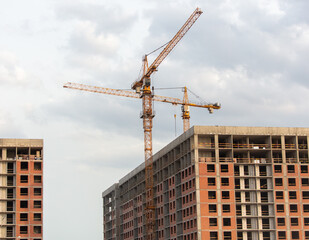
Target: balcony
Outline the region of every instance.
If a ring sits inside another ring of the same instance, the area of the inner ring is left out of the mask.
[[[200,157],[199,160],[199,162],[216,162],[216,161],[215,157]]]

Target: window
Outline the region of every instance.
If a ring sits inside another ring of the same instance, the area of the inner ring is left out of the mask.
[[[41,196],[42,194],[42,189],[40,188],[34,188],[34,196]]]
[[[302,185],[303,186],[309,186],[309,178],[303,178],[301,179]]]
[[[281,239],[286,239],[286,232],[284,231],[278,231],[278,238]]]
[[[20,234],[27,234],[28,232],[28,227],[26,226],[20,226]]]
[[[20,201],[20,208],[28,208],[28,201],[26,200],[22,201]]]
[[[21,175],[20,178],[20,182],[23,183],[28,183],[28,175]]]
[[[302,193],[303,199],[309,199],[309,192],[307,191],[303,191]]]
[[[231,219],[229,218],[223,218],[223,226],[231,226]]]
[[[280,226],[285,226],[285,218],[277,218],[277,225]]]
[[[216,179],[214,178],[208,178],[208,186],[215,186],[216,184]]]
[[[288,173],[295,173],[295,166],[293,165],[288,165],[287,168]]]
[[[291,204],[290,207],[290,212],[298,212],[298,206],[295,204]]]
[[[274,168],[275,173],[281,173],[282,171],[282,166],[280,165],[275,165]]]
[[[42,183],[42,177],[37,175],[35,175],[34,178],[34,183]]]
[[[282,204],[277,204],[277,212],[284,212],[284,205]]]
[[[288,185],[291,186],[296,186],[296,179],[294,178],[289,178],[288,181]]]
[[[209,218],[209,226],[217,226],[217,218]]]
[[[208,199],[216,199],[216,191],[208,191]]]
[[[34,162],[34,170],[40,171],[42,169],[42,165],[41,162]]]
[[[305,226],[309,226],[309,218],[304,218],[304,224]]]
[[[219,167],[221,167],[221,172],[228,172],[228,165],[224,164],[223,164]]]
[[[222,207],[223,212],[225,213],[226,212],[230,212],[230,205],[226,204],[223,204]]]
[[[222,199],[230,199],[230,196],[229,191],[222,191]]]
[[[229,186],[229,178],[221,178],[221,185],[224,186]]]
[[[309,231],[305,231],[305,239],[309,239]]]
[[[308,166],[304,165],[302,165],[301,168],[301,173],[308,173]]]
[[[28,188],[20,188],[20,195],[23,196],[27,196],[28,194]]]
[[[34,221],[41,221],[42,219],[41,213],[34,213]]]
[[[216,232],[210,232],[210,240],[218,240],[218,233]]]
[[[283,191],[276,191],[276,199],[283,199]]]
[[[33,228],[34,234],[40,234],[41,232],[41,226],[34,226]]]
[[[41,208],[42,206],[41,205],[41,201],[34,201],[34,208]]]
[[[292,239],[299,239],[299,231],[292,231]]]
[[[291,226],[298,226],[298,218],[291,218]]]
[[[297,199],[296,191],[290,191],[289,194],[289,199]]]
[[[309,205],[308,204],[304,204],[303,207],[303,211],[305,212],[309,212]]]
[[[231,232],[224,232],[224,240],[231,240],[232,239],[231,234],[232,236]]]
[[[28,214],[26,213],[20,213],[20,221],[28,221]]]
[[[28,170],[28,162],[21,162],[20,165],[21,170],[24,171]]]
[[[216,213],[217,211],[217,206],[214,204],[209,204],[209,212],[212,213]]]
[[[276,178],[275,181],[275,186],[283,186],[283,183],[282,178]]]
[[[215,165],[212,164],[208,164],[207,167],[207,172],[215,172]]]

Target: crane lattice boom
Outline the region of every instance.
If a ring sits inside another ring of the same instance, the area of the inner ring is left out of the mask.
[[[150,77],[153,72],[157,70],[158,67],[161,63],[173,49],[188,31],[199,17],[203,13],[200,8],[196,8],[195,10],[185,23],[163,50],[150,66],[140,80],[135,81],[132,85],[132,89],[136,89],[138,87],[142,87],[144,78],[146,77]]]

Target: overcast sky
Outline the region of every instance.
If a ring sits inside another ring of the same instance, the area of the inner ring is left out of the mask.
[[[119,0],[11,0],[1,1],[0,16],[0,129],[2,138],[43,138],[45,143],[44,164],[44,240],[67,240],[102,239],[102,205],[101,192],[118,180],[143,161],[143,137],[142,122],[139,118],[142,102],[138,99],[131,99],[66,89],[61,86],[68,81],[106,87],[128,89],[138,76],[142,63],[142,56],[169,41],[198,5],[204,12],[187,34],[160,66],[158,71],[153,77],[154,86],[158,88],[186,86],[207,102],[220,102],[223,108],[211,115],[204,109],[191,109],[191,125],[269,126],[308,127],[309,111],[309,58],[309,2],[305,0],[171,0],[133,0],[129,1]],[[174,114],[177,113],[176,134],[182,134],[181,108],[164,103],[155,103],[156,116],[154,120],[153,140],[155,152],[175,138],[175,127]],[[158,90],[155,94],[178,97],[183,97],[180,90]],[[155,54],[148,57],[150,62],[156,58]],[[190,99],[196,100],[191,94]]]

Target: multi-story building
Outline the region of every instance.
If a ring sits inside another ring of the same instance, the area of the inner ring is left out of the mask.
[[[0,240],[12,239],[25,240],[42,240],[43,238],[43,182],[43,140],[37,139],[0,139]]]
[[[154,155],[154,183],[156,210],[156,239],[189,240],[240,240],[309,239],[309,193],[308,152],[309,128],[242,127],[204,126],[194,126]],[[145,234],[143,210],[145,206],[145,199],[144,164],[141,165],[108,189],[103,192],[104,232],[104,239],[144,239]]]

